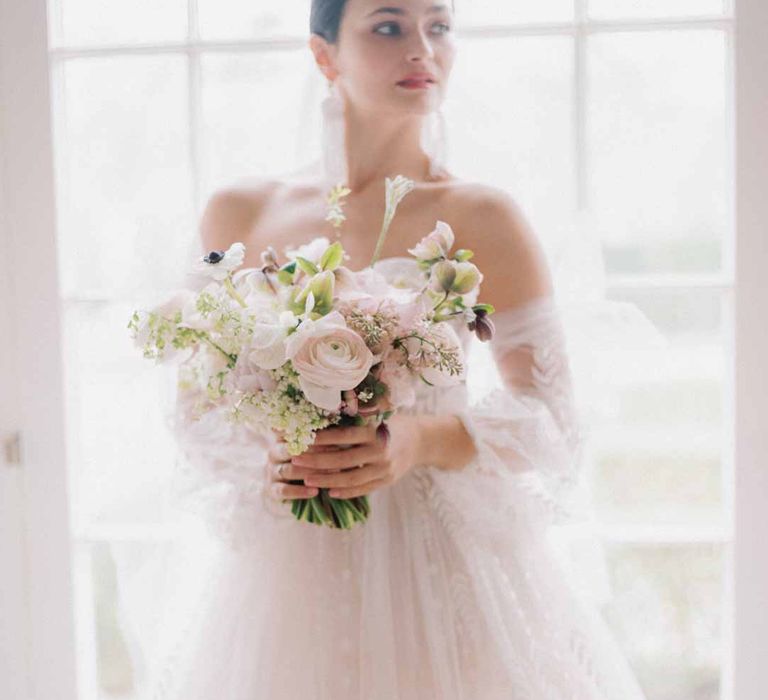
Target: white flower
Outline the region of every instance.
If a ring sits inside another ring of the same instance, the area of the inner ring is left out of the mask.
[[[308,243],[299,246],[295,248],[287,247],[283,250],[288,260],[293,260],[297,257],[302,257],[316,264],[319,263],[321,256],[329,246],[330,242],[327,237],[323,236],[314,239]]]
[[[289,330],[293,328],[298,324],[299,320],[291,311],[283,311],[278,314],[274,314],[271,318],[260,315],[255,323],[248,356],[249,361],[264,369],[275,369],[283,365],[286,361],[286,340]]]
[[[379,358],[374,356],[361,337],[353,330],[347,327],[343,315],[336,310],[316,320],[305,319],[294,334],[289,337],[286,344],[286,353],[299,377],[300,386],[305,395],[313,404],[330,411],[339,410],[341,402],[341,391],[355,388],[367,375],[371,367]]]
[[[227,251],[212,251],[203,257],[198,259],[193,269],[193,272],[207,276],[220,281],[225,279],[231,272],[239,267],[243,264],[245,248],[244,243],[237,242],[232,244]]]
[[[431,260],[442,257],[447,257],[450,250],[454,243],[455,237],[450,225],[442,221],[437,221],[435,229],[421,240],[414,248],[408,249],[408,252],[421,260]]]

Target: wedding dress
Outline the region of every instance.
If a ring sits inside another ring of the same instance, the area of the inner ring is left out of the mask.
[[[266,445],[245,429],[210,413],[201,421],[191,420],[186,397],[179,395],[175,417],[175,432],[182,455],[180,489],[203,515],[216,544],[195,578],[199,589],[166,630],[150,696],[154,700],[615,700],[641,700],[644,696],[599,613],[575,593],[546,536],[550,526],[570,516],[585,428],[574,399],[566,340],[555,298],[542,297],[492,316],[496,330],[490,350],[504,384],[471,403],[465,382],[451,387],[419,387],[416,403],[405,411],[414,414],[457,414],[478,448],[474,459],[461,470],[444,471],[430,464],[415,468],[393,485],[371,492],[369,521],[350,530],[337,530],[295,520],[287,503],[282,506],[264,497]],[[390,256],[374,266],[395,285],[419,284],[420,271],[414,258]],[[459,318],[455,326],[467,353],[476,340]]]

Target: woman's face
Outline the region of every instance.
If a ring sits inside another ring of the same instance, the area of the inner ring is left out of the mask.
[[[456,50],[453,34],[454,20],[449,0],[348,0],[343,15],[337,44],[330,47],[333,65],[348,97],[354,104],[367,111],[426,114],[438,108],[444,97]],[[430,81],[405,84],[401,82],[413,73],[427,73]]]

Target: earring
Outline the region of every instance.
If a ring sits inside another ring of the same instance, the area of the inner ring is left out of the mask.
[[[423,121],[421,135],[421,146],[430,159],[430,166],[429,173],[432,178],[437,178],[447,162],[448,150],[446,121],[442,107],[430,113]]]
[[[347,181],[347,167],[345,154],[346,148],[345,137],[344,104],[341,94],[335,82],[328,79],[328,93],[322,102],[321,108],[322,116],[322,138],[321,149],[326,179],[331,187],[339,184],[345,185]]]

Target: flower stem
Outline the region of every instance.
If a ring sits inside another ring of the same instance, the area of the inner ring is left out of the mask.
[[[197,337],[207,342],[216,349],[218,350],[232,363],[236,362],[238,356],[227,352],[214,341],[210,337],[205,331],[197,331],[196,333]]]
[[[247,306],[245,302],[236,290],[232,282],[231,275],[229,272],[224,280],[224,285],[227,291],[232,298],[239,303],[241,307],[245,308]]]

